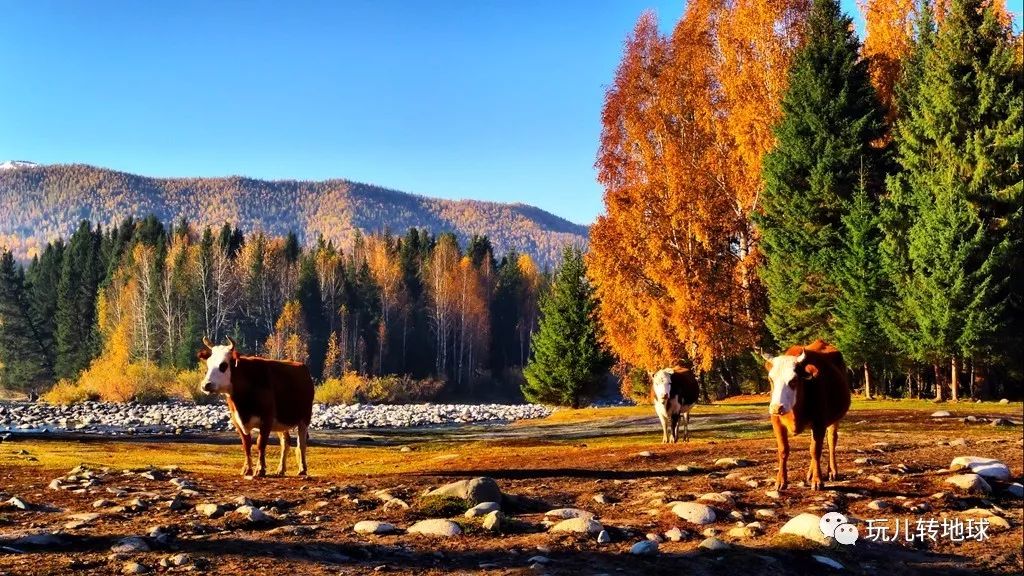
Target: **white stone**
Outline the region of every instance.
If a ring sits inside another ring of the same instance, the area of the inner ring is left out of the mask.
[[[697,499],[700,502],[721,507],[731,507],[735,506],[734,500],[729,496],[719,493],[707,493],[702,495]]]
[[[820,527],[820,516],[809,513],[801,513],[787,522],[780,530],[780,534],[787,534],[794,535],[822,544],[827,544],[828,542]]]
[[[365,520],[356,523],[353,528],[353,531],[360,534],[374,534],[378,535],[385,534],[390,534],[396,532],[397,528],[392,524],[385,522]]]
[[[609,534],[606,530],[602,530],[598,535],[597,540],[598,544],[606,544],[611,542],[611,538]]]
[[[658,551],[659,545],[656,541],[645,539],[634,544],[630,549],[630,553],[634,555],[655,555]]]
[[[496,502],[483,502],[471,508],[464,513],[465,517],[470,518],[480,516],[484,516],[494,511],[500,510],[500,504]]]
[[[597,534],[604,530],[601,523],[591,518],[576,517],[578,518],[570,518],[559,522],[550,528],[550,532],[560,533]]]
[[[950,470],[958,470],[967,469],[988,479],[1003,480],[1009,480],[1012,476],[1008,467],[1002,462],[995,459],[973,456],[960,456],[954,458],[950,466]]]
[[[212,503],[206,503],[202,504],[198,504],[195,508],[197,512],[209,518],[215,518],[223,514],[224,510],[225,509],[218,504]]]
[[[417,534],[440,537],[452,537],[460,535],[462,531],[458,524],[449,520],[443,519],[429,519],[417,522],[407,529],[408,534]]]
[[[139,537],[129,537],[121,540],[111,547],[111,551],[115,553],[137,553],[150,551],[150,547],[146,541]]]
[[[672,508],[672,512],[684,520],[696,525],[703,525],[712,523],[716,521],[716,515],[714,510],[706,505],[695,502],[679,502]]]
[[[263,511],[251,505],[239,506],[235,511],[235,513],[241,516],[251,523],[262,523],[271,522],[273,519]]]
[[[950,412],[944,410],[940,410],[940,411],[933,412],[931,415],[932,418],[947,418],[951,416]]]
[[[730,549],[730,545],[714,537],[708,537],[699,544],[699,547],[705,549],[715,551]]]
[[[576,508],[561,508],[548,511],[544,515],[546,519],[562,519],[560,520],[576,518],[594,519],[596,516],[594,513],[584,510]]]
[[[945,483],[953,485],[963,490],[970,492],[990,493],[991,489],[990,485],[979,474],[963,474],[951,476],[945,480]]]
[[[844,566],[838,562],[830,558],[824,556],[818,555],[811,555],[815,560],[820,563],[828,566],[835,569],[840,570],[844,569]]]
[[[1006,487],[1006,492],[1015,497],[1020,498],[1024,497],[1024,486],[1020,483],[1012,483]]]

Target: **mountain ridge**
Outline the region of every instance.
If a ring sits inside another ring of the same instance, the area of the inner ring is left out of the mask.
[[[152,213],[164,221],[176,221],[183,216],[195,226],[218,226],[227,221],[247,232],[259,229],[276,235],[294,231],[302,243],[311,244],[321,235],[344,247],[350,245],[356,234],[387,231],[400,234],[412,227],[427,229],[436,234],[450,230],[462,241],[474,234],[487,234],[499,256],[513,249],[530,254],[542,265],[554,265],[564,244],[586,245],[587,228],[531,205],[466,199],[460,200],[441,199],[341,178],[322,180],[265,180],[239,175],[220,177],[152,177],[84,164],[18,165],[0,172],[0,207],[6,207],[0,215],[0,245],[7,245],[21,258],[28,258],[57,237],[67,237],[83,218],[109,227],[129,216],[142,217]]]

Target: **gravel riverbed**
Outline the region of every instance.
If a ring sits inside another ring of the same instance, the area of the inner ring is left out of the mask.
[[[37,433],[70,431],[110,435],[137,434],[178,434],[211,431],[227,431],[232,430],[225,404],[210,404],[204,405],[176,402],[149,404],[88,402],[72,405],[20,402],[0,402],[0,432]],[[316,404],[313,409],[312,428],[322,430],[381,428],[425,427],[480,422],[498,422],[547,417],[553,411],[547,406],[527,404],[485,404],[335,405]]]

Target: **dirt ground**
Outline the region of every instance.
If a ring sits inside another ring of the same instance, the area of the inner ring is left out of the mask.
[[[1021,574],[1024,570],[1024,503],[993,481],[991,495],[965,493],[945,483],[953,457],[971,455],[1000,459],[1019,483],[1024,465],[1021,404],[892,405],[857,403],[843,422],[839,444],[840,480],[815,493],[800,483],[807,461],[807,433],[795,438],[790,465],[790,487],[774,498],[775,447],[762,406],[696,407],[691,442],[660,445],[660,431],[646,409],[603,409],[556,414],[550,420],[495,427],[400,435],[372,431],[346,437],[316,436],[309,452],[310,477],[241,478],[241,451],[223,436],[172,441],[142,438],[115,442],[94,438],[9,438],[0,445],[0,499],[20,498],[28,509],[0,503],[0,574],[120,574],[128,562],[137,562],[153,573],[174,572],[289,574],[677,574],[767,573],[780,574]],[[985,541],[871,542],[864,540],[866,519],[963,519],[1002,516],[1010,528],[991,528]],[[510,519],[503,533],[491,533],[455,510],[431,510],[437,501],[421,498],[427,489],[478,475],[492,477],[509,498],[504,508]],[[861,540],[854,546],[822,546],[778,533],[784,522],[802,512],[822,513],[831,508],[860,520]],[[595,536],[549,534],[543,524],[545,510],[573,506],[595,513],[613,541],[600,545]],[[352,525],[361,520],[387,521],[404,530],[418,520],[440,516],[459,521],[465,533],[446,539],[400,533],[382,536],[355,534]],[[729,490],[734,503],[717,504],[718,522],[696,527],[675,516],[666,504]],[[232,511],[211,519],[197,512],[196,504],[218,503],[234,511],[243,496],[272,515],[268,523],[251,524]],[[650,533],[663,534],[674,527],[684,531],[681,541],[662,541],[655,556],[632,556],[629,548]],[[111,547],[128,536],[142,537],[150,551],[116,553]],[[732,547],[715,551],[698,548],[708,527]],[[730,537],[730,528],[760,521],[759,534]],[[715,464],[723,456],[749,460],[749,465],[734,467]],[[181,567],[161,566],[179,552],[190,557]],[[269,452],[268,470],[277,468],[276,438]],[[384,504],[388,496],[403,499],[411,508]],[[813,558],[817,555],[841,563],[838,571]],[[953,418],[930,418],[936,409],[950,410]],[[994,418],[1009,418],[1013,425],[992,426]],[[868,507],[876,499],[889,506],[881,511]],[[32,540],[33,534],[48,534],[49,541]],[[48,487],[58,477],[66,488]]]

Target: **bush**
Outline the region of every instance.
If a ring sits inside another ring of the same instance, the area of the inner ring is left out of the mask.
[[[470,504],[467,500],[453,496],[424,496],[417,504],[416,509],[423,514],[429,517],[436,518],[445,518],[463,515],[470,508]]]
[[[641,369],[630,368],[621,376],[620,385],[620,390],[623,397],[632,401],[637,404],[644,404],[650,402],[650,379],[646,372]]]
[[[392,375],[376,377],[366,377],[353,372],[347,372],[340,378],[329,378],[316,388],[315,401],[319,403],[330,404],[373,403],[395,404],[425,402],[434,400],[443,391],[444,381],[429,379],[417,380],[407,376],[398,376]]]
[[[100,399],[99,394],[93,390],[89,390],[82,386],[67,379],[63,379],[58,382],[48,391],[42,395],[42,399],[46,402],[54,404],[72,404],[87,401],[95,401]]]
[[[205,371],[197,368],[193,370],[181,371],[176,374],[168,392],[169,397],[176,398],[200,404],[206,404],[215,402],[219,395],[210,394],[204,391],[200,388],[200,384],[205,377]]]

